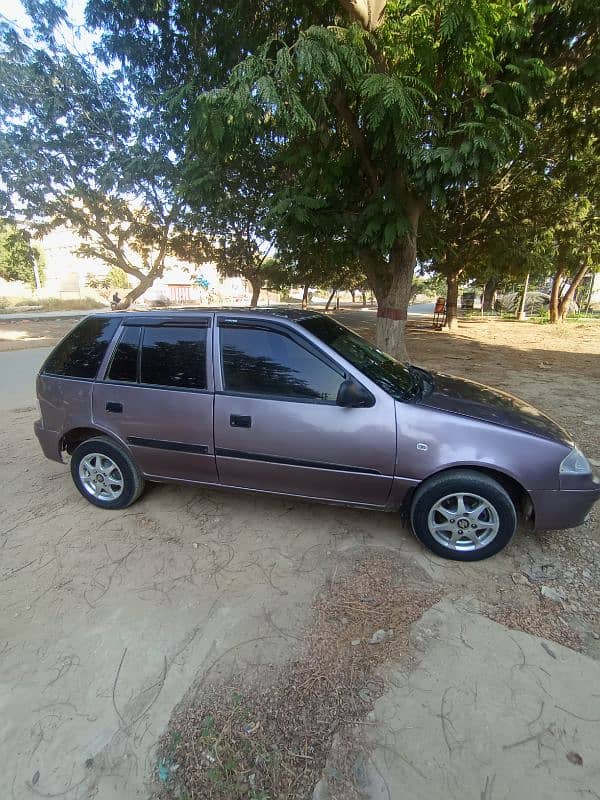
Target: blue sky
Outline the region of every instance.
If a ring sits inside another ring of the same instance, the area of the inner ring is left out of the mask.
[[[94,37],[84,30],[84,24],[85,0],[67,0],[66,7],[69,19],[74,28],[74,34],[65,30],[64,35],[64,41],[67,46],[76,41],[78,50],[91,50],[94,42]],[[0,18],[11,23],[19,30],[26,29],[29,25],[29,19],[20,0],[0,0]]]

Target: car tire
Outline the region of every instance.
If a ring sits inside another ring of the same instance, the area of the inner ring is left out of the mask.
[[[123,509],[134,503],[140,496],[144,488],[144,479],[128,452],[124,448],[107,437],[94,437],[78,445],[72,454],[70,468],[75,485],[84,498],[96,506],[107,509]]]
[[[413,530],[418,539],[430,550],[444,558],[463,561],[472,561],[486,559],[503,549],[510,541],[516,529],[517,515],[514,503],[507,491],[493,478],[473,470],[453,470],[433,477],[426,481],[417,489],[412,500],[410,517]]]

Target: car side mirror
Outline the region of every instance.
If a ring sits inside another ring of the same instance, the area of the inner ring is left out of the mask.
[[[369,407],[374,405],[374,399],[370,392],[361,385],[352,379],[346,379],[341,384],[337,393],[336,404],[342,407],[352,408]]]

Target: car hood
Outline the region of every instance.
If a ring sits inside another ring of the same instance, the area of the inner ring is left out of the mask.
[[[572,438],[560,425],[531,405],[522,400],[507,393],[470,380],[435,372],[430,372],[434,381],[433,389],[418,401],[421,405],[503,426],[530,434],[560,442],[569,446],[573,445]]]

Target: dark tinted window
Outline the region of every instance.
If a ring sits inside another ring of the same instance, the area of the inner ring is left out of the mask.
[[[206,348],[207,328],[160,327],[144,329],[143,335],[141,365],[141,382],[147,384],[192,389],[206,389]]]
[[[90,379],[95,378],[107,348],[120,322],[119,318],[103,316],[89,318],[81,322],[55,349],[50,355],[44,364],[42,372],[54,375]]]
[[[111,380],[129,382],[137,382],[137,364],[138,358],[139,342],[141,331],[140,327],[126,327],[123,332],[115,349],[108,372],[107,378]]]
[[[321,400],[335,402],[338,390],[343,379],[342,375],[334,370],[306,349],[287,336],[276,332],[250,328],[222,327],[220,331],[224,386],[226,390],[250,394]]]
[[[397,399],[406,399],[415,395],[421,386],[425,372],[416,370],[396,360],[347,328],[329,317],[317,316],[299,321],[300,325],[317,337],[372,380],[385,391]]]

